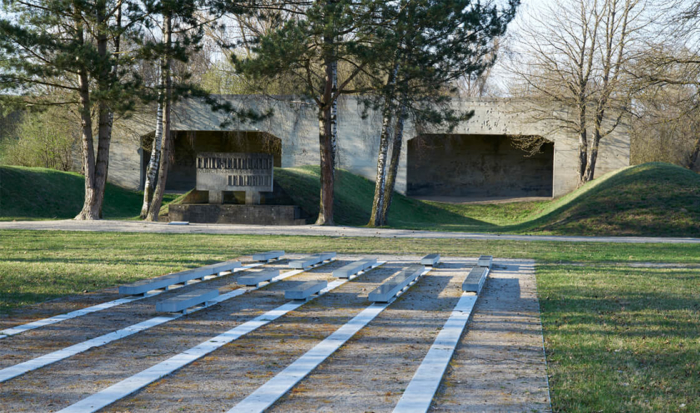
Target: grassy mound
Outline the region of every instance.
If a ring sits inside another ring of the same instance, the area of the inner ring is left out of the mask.
[[[531,217],[524,226],[540,231],[560,234],[680,236],[700,236],[700,175],[681,167],[665,163],[648,163],[623,169],[607,175],[587,184],[575,191],[546,205],[541,211]]]
[[[623,169],[600,178],[561,198],[552,201],[478,205],[470,204],[450,204],[417,200],[396,194],[390,212],[389,223],[392,227],[418,229],[482,232],[546,233],[568,235],[613,235],[700,236],[700,175],[683,168],[663,163],[650,163]],[[338,224],[364,226],[369,219],[374,187],[374,182],[341,170],[336,175],[336,192],[335,215]],[[312,215],[318,214],[319,192],[319,167],[302,167],[276,170],[276,180],[295,201]]]
[[[0,220],[55,219],[67,219],[75,217],[81,210],[84,200],[84,177],[78,173],[64,172],[51,169],[8,166],[0,166]],[[108,183],[105,192],[105,197],[103,209],[103,216],[107,219],[130,219],[138,216],[143,198],[141,193],[130,191]],[[167,194],[164,201],[170,201],[174,196]]]

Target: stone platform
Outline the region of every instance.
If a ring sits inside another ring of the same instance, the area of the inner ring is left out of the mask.
[[[306,221],[300,207],[292,205],[252,205],[230,204],[183,204],[169,206],[169,221],[186,221],[194,223],[246,224],[255,225],[305,225]]]

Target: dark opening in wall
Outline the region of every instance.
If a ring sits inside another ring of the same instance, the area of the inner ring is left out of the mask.
[[[421,135],[408,142],[408,180],[407,195],[412,196],[481,198],[524,197],[552,197],[554,144],[549,142],[543,144],[539,153],[532,156],[513,145],[512,138],[507,136],[489,135]]]
[[[260,153],[266,153],[273,154],[274,167],[281,167],[281,139],[265,132],[249,131],[199,131],[195,132],[181,131],[175,131],[173,134],[174,142],[171,160],[168,172],[166,190],[175,191],[188,191],[196,186],[196,154],[201,152]],[[142,144],[143,150],[142,167],[144,176],[150,157],[153,136],[143,138]],[[142,179],[141,188],[145,185]]]

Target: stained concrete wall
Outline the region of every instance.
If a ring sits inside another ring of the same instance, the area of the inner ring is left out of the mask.
[[[490,135],[423,135],[408,141],[408,157],[407,196],[469,197],[552,197],[554,146],[551,142],[544,144],[539,153],[532,156],[512,145],[512,139],[506,136]]]
[[[256,123],[245,123],[234,120],[224,129],[220,125],[229,118],[224,114],[212,112],[209,107],[200,101],[192,99],[178,103],[174,108],[172,130],[177,131],[262,131],[281,139],[282,167],[289,167],[319,164],[318,123],[317,110],[315,104],[284,97],[274,99],[242,95],[219,96],[241,109],[252,109],[262,111],[272,107],[275,114],[272,118]],[[554,143],[554,158],[552,188],[554,197],[568,193],[576,187],[577,147],[576,137],[545,121],[535,121],[525,102],[505,99],[464,99],[452,101],[453,108],[465,111],[474,110],[474,117],[458,125],[452,133],[460,135],[530,135],[543,136]],[[362,117],[362,107],[357,97],[342,97],[339,102],[338,123],[339,166],[374,181],[381,119],[379,112],[369,111],[367,118]],[[124,187],[138,189],[142,178],[140,146],[141,137],[155,131],[155,108],[146,108],[130,118],[115,121],[110,159],[109,180]],[[597,177],[629,165],[629,134],[623,124],[602,142],[596,172]],[[408,153],[406,142],[422,134],[444,133],[444,130],[418,130],[411,122],[407,122],[397,181],[397,191],[405,193],[407,189]]]

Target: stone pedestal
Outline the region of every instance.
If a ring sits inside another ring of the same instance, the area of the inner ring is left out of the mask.
[[[178,205],[170,205],[168,215],[170,221],[186,221],[194,223],[215,223],[238,224],[267,225],[303,225],[307,223],[299,206],[277,205],[250,205],[228,204],[180,204]]]
[[[222,191],[218,191],[210,190],[209,193],[209,201],[207,201],[211,204],[222,204],[223,202],[223,193]]]
[[[245,196],[245,201],[246,205],[259,205],[261,197],[260,196],[260,192],[254,191],[246,191]]]

